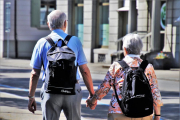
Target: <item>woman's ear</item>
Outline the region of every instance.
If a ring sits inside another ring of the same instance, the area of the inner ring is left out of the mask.
[[[123,50],[124,48],[124,55],[125,57],[128,53],[126,48],[124,46]]]
[[[50,30],[50,26],[48,21],[47,24]]]

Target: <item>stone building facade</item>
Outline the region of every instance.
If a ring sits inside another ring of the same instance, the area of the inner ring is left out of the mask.
[[[30,58],[33,50],[33,48],[39,38],[43,37],[50,33],[47,26],[46,21],[46,17],[48,13],[55,9],[64,11],[67,15],[68,22],[68,26],[67,33],[69,34],[78,36],[82,43],[84,51],[86,55],[88,61],[96,63],[100,62],[107,63],[112,63],[112,56],[118,53],[122,53],[122,45],[121,38],[128,33],[135,33],[139,34],[142,38],[144,45],[143,50],[143,54],[153,51],[160,51],[171,52],[178,66],[180,66],[180,22],[175,22],[180,15],[180,0],[0,0],[0,57],[6,57],[8,53],[10,58]],[[10,32],[6,31],[8,24],[7,20],[8,12],[7,4],[11,3],[10,14]]]

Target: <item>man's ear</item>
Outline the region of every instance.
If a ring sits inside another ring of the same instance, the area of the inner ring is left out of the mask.
[[[65,20],[64,24],[64,28],[68,27],[67,26],[67,21]]]

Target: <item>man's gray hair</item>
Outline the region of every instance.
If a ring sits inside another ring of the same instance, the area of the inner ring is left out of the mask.
[[[49,23],[50,30],[58,29],[62,28],[64,23],[66,19],[66,14],[63,12],[59,10],[55,10],[51,12],[47,17],[47,19]]]
[[[131,34],[127,34],[127,35],[123,37],[123,48],[127,48],[126,49],[128,53],[129,54],[133,54],[140,55],[140,53],[143,47],[143,43],[138,34],[134,34],[130,33]]]

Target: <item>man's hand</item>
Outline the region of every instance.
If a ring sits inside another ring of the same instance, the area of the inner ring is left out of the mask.
[[[28,106],[28,110],[33,113],[36,111],[36,103],[35,98],[29,98]]]
[[[89,95],[89,96],[86,101],[86,107],[90,107],[91,110],[94,110],[97,104],[97,101],[96,97],[92,96]]]
[[[90,107],[91,110],[94,110],[97,104],[97,100],[93,102],[92,99],[87,99],[86,102],[86,107]]]

